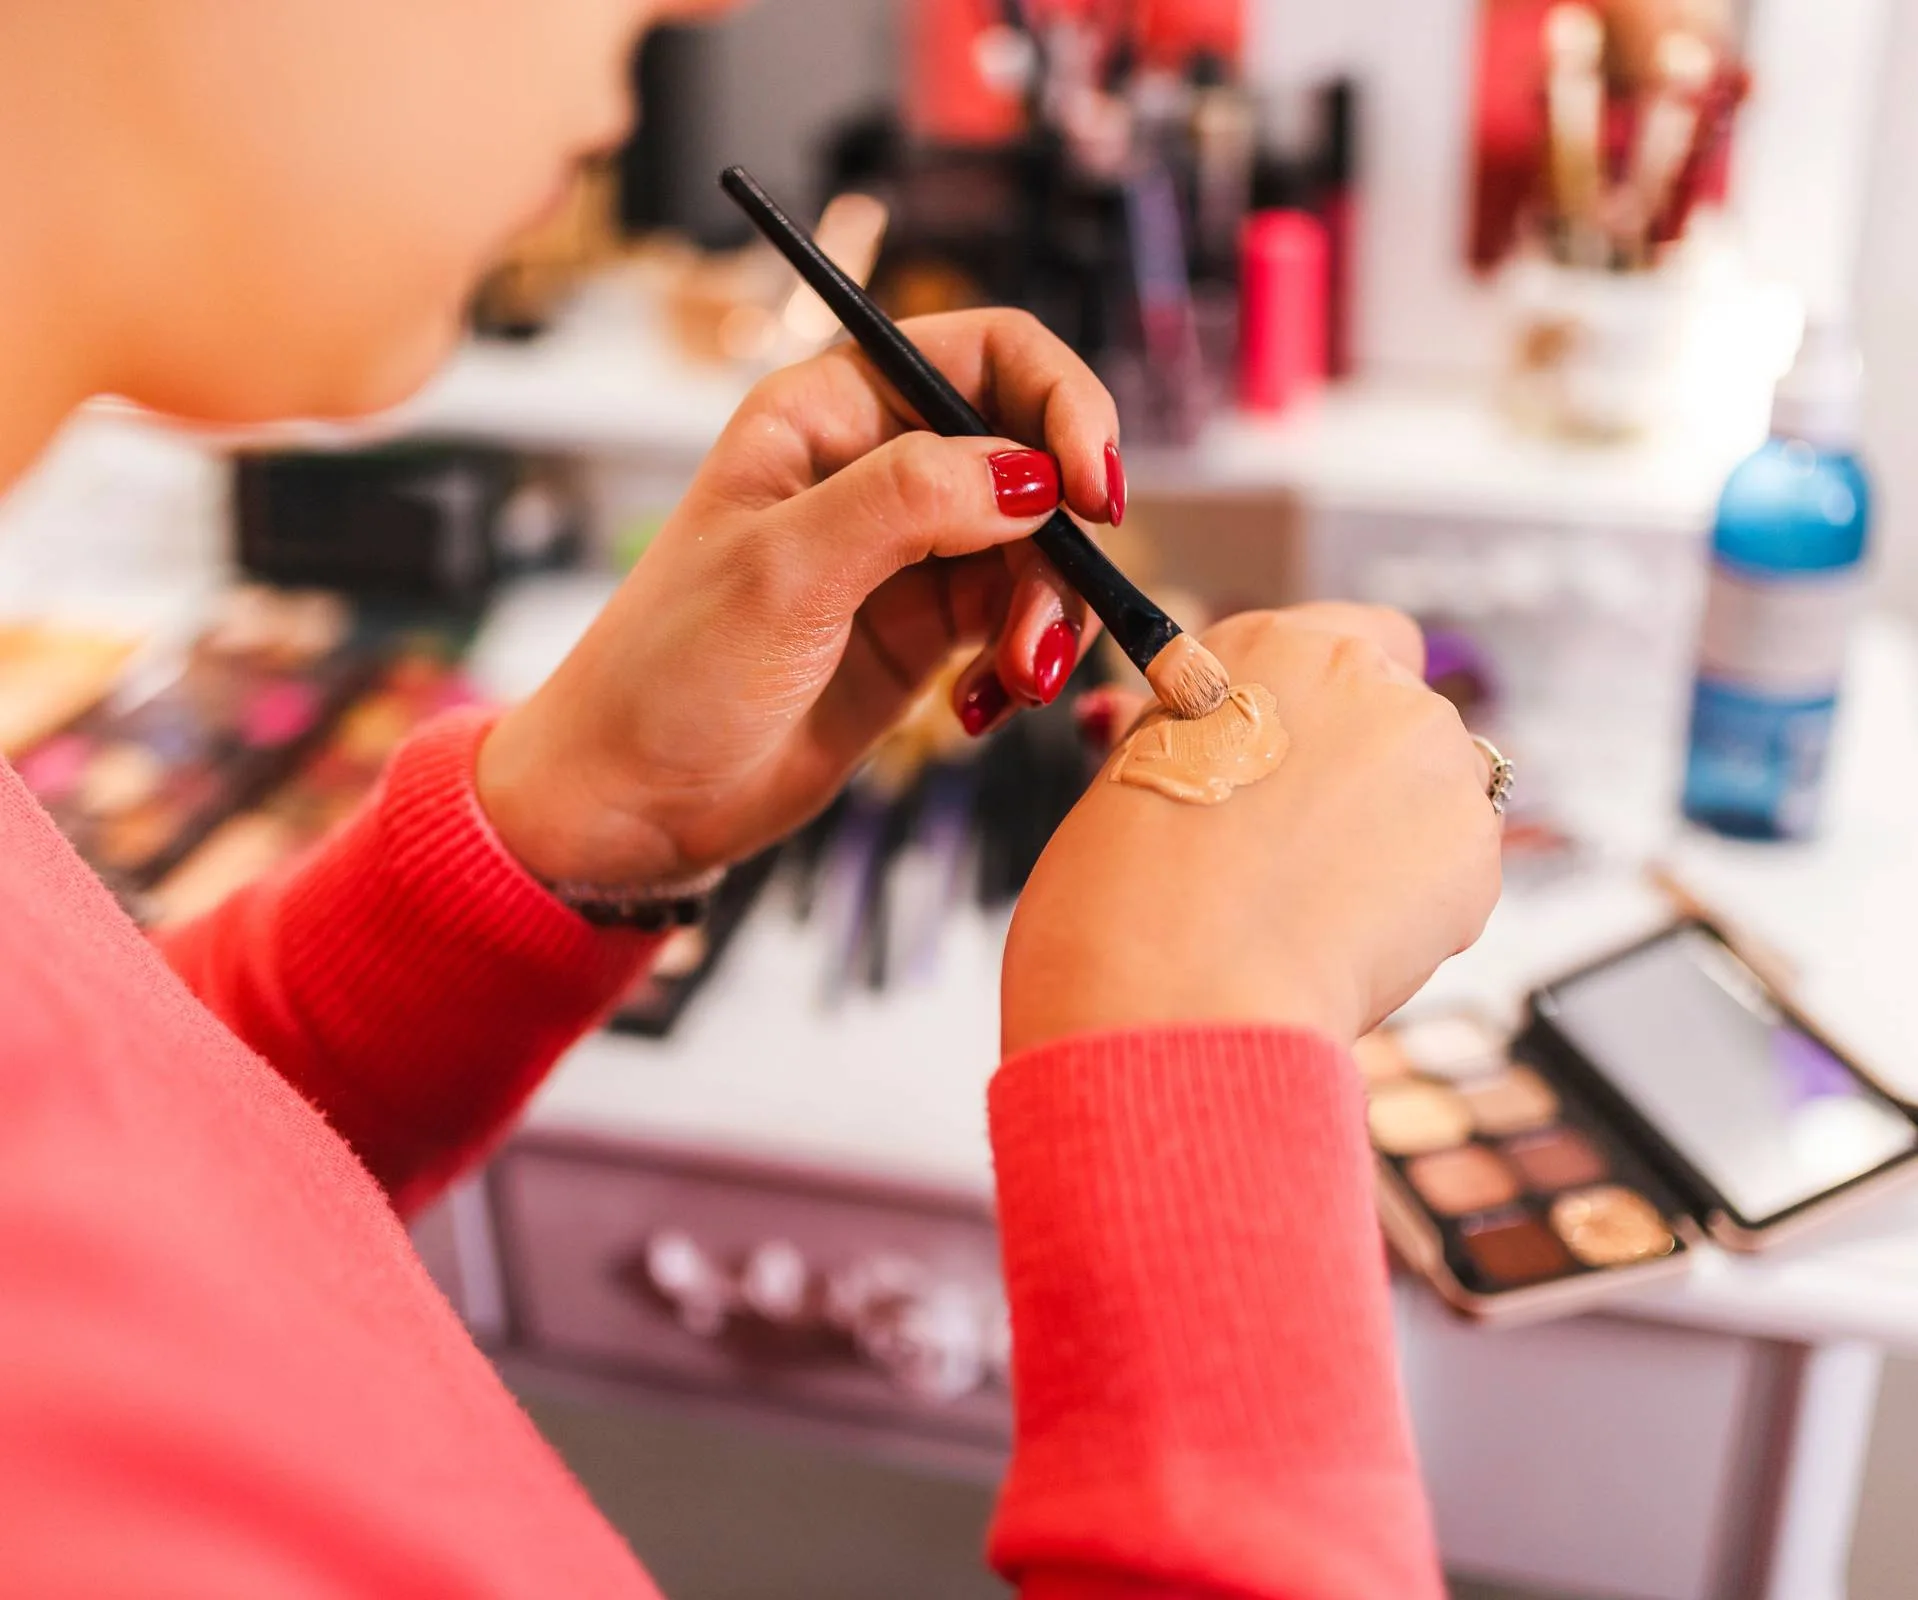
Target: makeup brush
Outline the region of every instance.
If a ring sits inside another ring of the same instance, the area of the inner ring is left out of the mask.
[[[1699,130],[1703,98],[1717,65],[1710,46],[1695,36],[1673,31],[1658,41],[1655,62],[1656,78],[1641,116],[1629,180],[1634,199],[1635,251],[1642,256],[1654,227],[1669,207],[1676,184],[1687,163]]]
[[[1607,254],[1597,219],[1601,199],[1604,90],[1600,68],[1605,44],[1604,24],[1596,12],[1584,4],[1563,3],[1553,7],[1544,20],[1543,43],[1547,64],[1547,93],[1551,186],[1569,263],[1575,266],[1598,266]]]
[[[1114,563],[1063,510],[1058,510],[1032,536],[1036,546],[1101,619],[1117,644],[1144,674],[1161,703],[1177,718],[1205,716],[1224,702],[1230,682],[1219,661],[1126,578]],[[732,166],[721,175],[720,185],[828,306],[871,361],[932,430],[951,437],[992,437],[996,432],[846,273],[833,263],[742,167]]]
[[[1654,224],[1651,240],[1658,244],[1671,243],[1682,237],[1701,195],[1705,179],[1729,136],[1737,114],[1751,90],[1751,72],[1737,63],[1723,62],[1705,92],[1692,145],[1663,213]]]

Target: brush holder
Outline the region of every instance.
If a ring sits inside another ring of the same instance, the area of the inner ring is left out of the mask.
[[[1643,435],[1671,419],[1680,384],[1687,320],[1687,297],[1681,276],[1669,266],[1626,272],[1571,268],[1536,256],[1514,262],[1502,279],[1510,342],[1506,400],[1515,417],[1529,428],[1604,442]]]

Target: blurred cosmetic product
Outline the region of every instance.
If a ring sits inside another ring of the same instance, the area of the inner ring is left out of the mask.
[[[1642,260],[1651,246],[1653,229],[1671,205],[1675,190],[1698,134],[1704,97],[1716,66],[1710,48],[1701,40],[1683,33],[1671,33],[1659,41],[1654,84],[1641,110],[1626,189],[1630,207],[1624,249],[1631,260]]]
[[[1741,839],[1805,838],[1816,827],[1848,638],[1863,599],[1863,561],[1871,515],[1871,482],[1858,454],[1864,374],[1855,342],[1844,326],[1812,324],[1795,364],[1778,389],[1770,439],[1734,471],[1721,497],[1713,538],[1711,577],[1693,705],[1684,805],[1688,819]]]
[[[1565,257],[1575,266],[1594,267],[1604,265],[1604,249],[1599,221],[1605,105],[1604,83],[1601,72],[1605,43],[1604,24],[1595,10],[1582,4],[1561,4],[1548,13],[1542,35],[1547,68],[1549,169],[1554,206]]]
[[[1279,413],[1317,393],[1328,375],[1328,303],[1331,279],[1327,231],[1321,220],[1300,209],[1259,212],[1247,218],[1242,229],[1240,305],[1240,400],[1248,410]]]
[[[1665,419],[1676,392],[1676,378],[1683,356],[1690,304],[1687,279],[1676,264],[1641,272],[1595,271],[1558,263],[1541,256],[1524,256],[1506,268],[1501,285],[1513,331],[1506,398],[1518,422],[1535,429],[1598,442],[1618,440],[1649,432]]]
[[[1351,377],[1357,362],[1356,324],[1358,304],[1360,229],[1360,94],[1355,80],[1341,77],[1322,90],[1324,147],[1320,159],[1320,186],[1315,208],[1325,228],[1328,248],[1327,369],[1331,379]]]

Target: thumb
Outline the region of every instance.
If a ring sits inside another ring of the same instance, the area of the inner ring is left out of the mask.
[[[801,560],[817,569],[859,581],[864,596],[897,571],[928,558],[964,556],[1029,537],[1060,503],[1060,473],[1052,456],[999,438],[948,438],[916,430],[898,436],[785,503],[782,519],[801,543]]]

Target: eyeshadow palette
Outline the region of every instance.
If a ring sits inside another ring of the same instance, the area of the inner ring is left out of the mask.
[[[84,857],[120,893],[135,900],[187,857],[220,823],[273,788],[311,751],[339,710],[361,690],[381,660],[358,635],[352,611],[333,595],[245,588],[229,595],[216,622],[191,646],[175,675],[141,698],[117,694],[20,756],[16,770]]]
[[[459,669],[451,639],[423,629],[393,643],[386,664],[362,695],[342,708],[309,761],[263,801],[224,820],[146,895],[140,908],[147,922],[162,927],[195,917],[312,844],[356,809],[378,780],[391,753],[415,728],[439,713],[475,702],[478,698]]]
[[[1622,1286],[1687,1268],[1705,1238],[1735,1250],[1758,1250],[1852,1204],[1918,1178],[1918,1109],[1893,1097],[1778,995],[1712,924],[1693,918],[1536,991],[1516,1040],[1471,1013],[1438,1014],[1399,1022],[1361,1041],[1357,1051],[1377,1161],[1381,1222],[1398,1253],[1458,1308],[1478,1318],[1537,1317],[1575,1309]]]
[[[1479,1317],[1540,1316],[1574,1308],[1618,1283],[1682,1269],[1688,1244],[1697,1235],[1655,1176],[1582,1100],[1515,1055],[1504,1035],[1474,1014],[1436,1015],[1383,1030],[1361,1041],[1357,1056],[1367,1087],[1369,1129],[1378,1160],[1381,1218],[1396,1250],[1460,1309]]]
[[[128,635],[29,622],[0,623],[0,758],[14,758],[30,750],[87,712],[110,691],[140,641]]]

